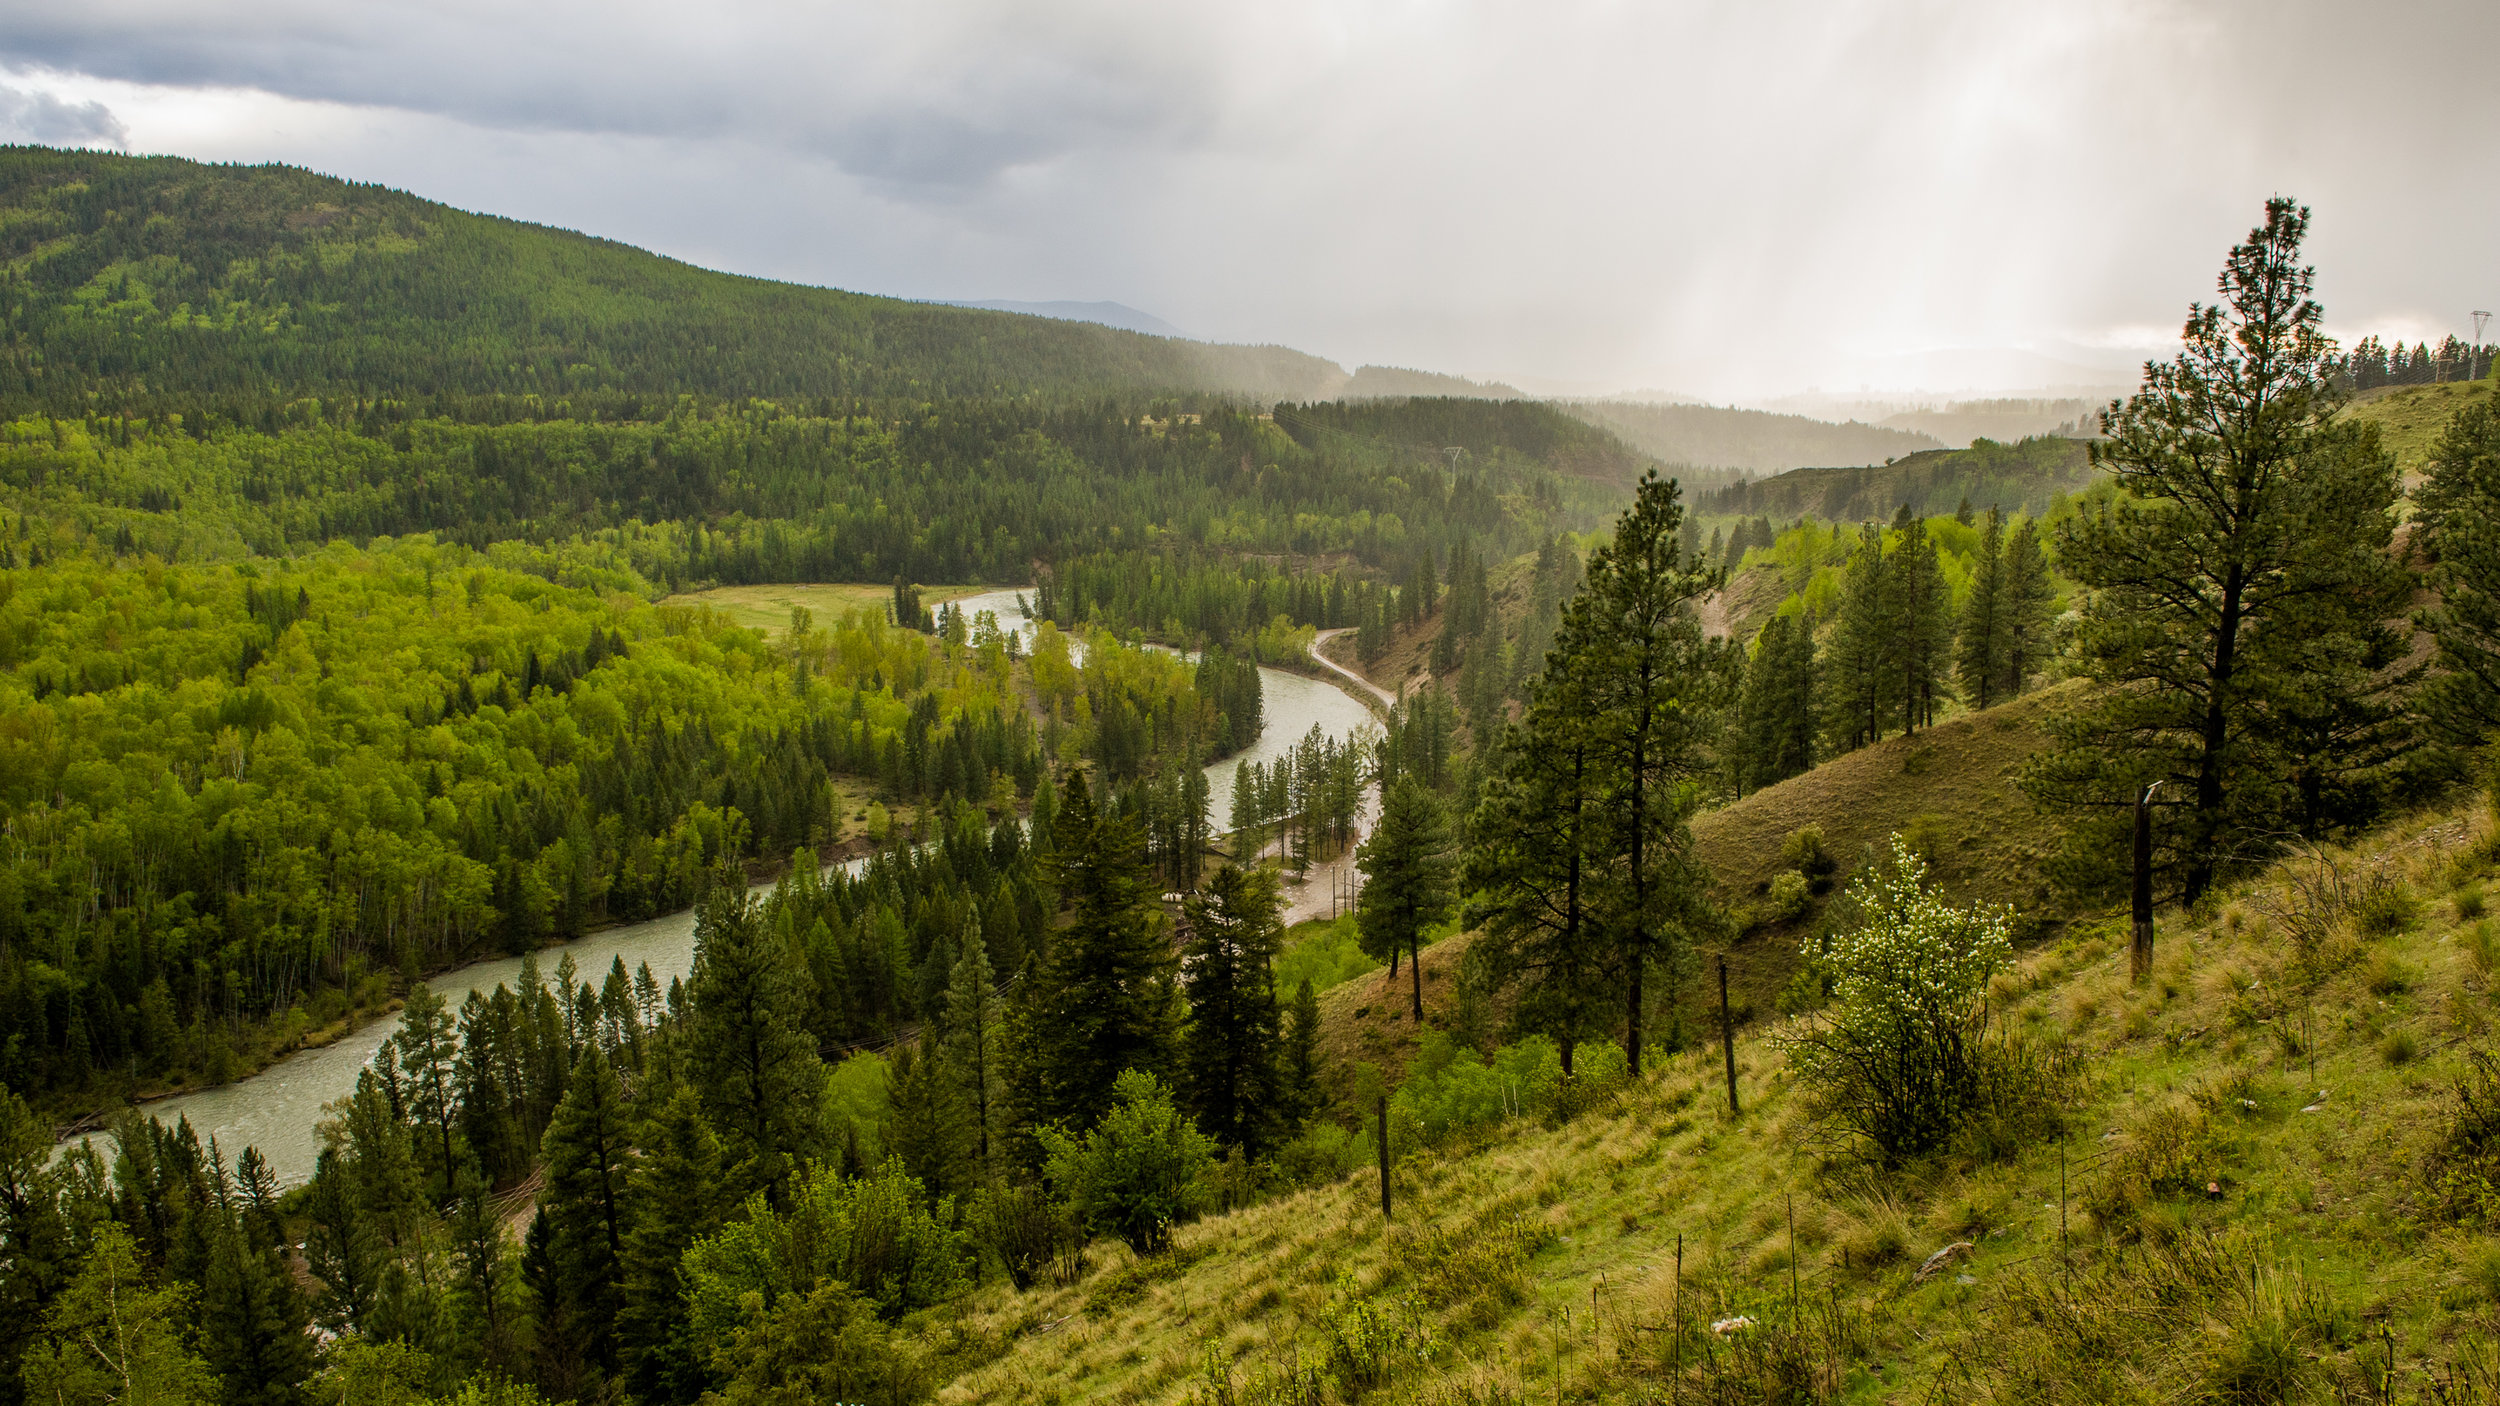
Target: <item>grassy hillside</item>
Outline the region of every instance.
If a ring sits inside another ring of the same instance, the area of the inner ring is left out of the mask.
[[[1610,430],[1640,450],[1673,464],[1756,474],[1774,474],[1809,465],[1872,462],[1943,448],[1939,441],[1923,433],[1856,423],[1838,424],[1803,416],[1713,406],[1579,400],[1563,407],[1573,416]]]
[[[1807,515],[1838,523],[1887,518],[1905,501],[1922,517],[1954,512],[1964,499],[1983,511],[1991,505],[2038,516],[2059,496],[2081,491],[2096,479],[2083,441],[2043,436],[2008,445],[1985,441],[1963,450],[1931,450],[1875,466],[1802,469],[1698,496],[1695,511],[1706,516],[1730,515],[1766,516],[1779,523]]]
[[[1728,955],[1738,1004],[1765,1013],[1800,965],[1799,941],[1820,919],[1831,895],[1817,895],[1802,914],[1776,919],[1764,907],[1771,880],[1789,865],[1783,852],[1788,836],[1807,824],[1819,827],[1827,854],[1842,873],[1879,858],[1891,835],[1902,832],[1928,857],[1933,874],[1957,902],[2009,903],[2037,925],[2062,917],[2036,866],[2054,842],[2051,825],[2014,786],[2021,766],[2047,742],[2046,721],[2083,683],[2043,689],[1983,712],[1956,714],[1934,728],[1851,752],[1696,819],[1693,828],[1697,854],[1717,878],[1720,899],[1748,925]]]
[[[2346,413],[2351,418],[2378,425],[2383,444],[2397,455],[2399,469],[2409,483],[2427,470],[2429,458],[2442,432],[2454,416],[2478,400],[2494,393],[2495,382],[2488,379],[2481,381],[2379,388],[2359,394]]]
[[[932,1328],[953,1350],[941,1402],[1422,1402],[1610,1401],[2491,1402],[2500,1254],[2436,1172],[2435,1148],[2496,1151],[2456,1094],[2490,1030],[2499,939],[2482,911],[2493,866],[2492,822],[2479,803],[2404,821],[2355,848],[2291,862],[2227,893],[2198,921],[2166,916],[2153,980],[2132,988],[2118,932],[2090,927],[2029,953],[1995,985],[2001,1019],[2064,1055],[2070,1074],[2056,1129],[1888,1174],[1842,1159],[1790,1079],[1777,1025],[1738,1042],[1744,1116],[1729,1118],[1715,1049],[1672,1059],[1637,1087],[1616,1082],[1472,1131],[1395,1147],[1396,1220],[1384,1224],[1370,1171],[1180,1229],[1174,1252],[1144,1266],[1105,1244],[1081,1277],[1021,1294],[992,1285]]]
[[[1312,395],[1344,374],[1333,364],[1280,347],[1213,347],[1072,321],[879,298],[705,271],[608,240],[456,210],[412,195],[281,166],[212,166],[173,158],[0,147],[0,404],[67,406],[88,390],[184,395],[289,392],[562,395],[596,391],[737,396],[949,396],[1163,390],[1228,393],[1261,400]]]

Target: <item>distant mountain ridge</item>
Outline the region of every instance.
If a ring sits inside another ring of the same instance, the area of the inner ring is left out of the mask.
[[[1337,364],[1284,347],[1211,345],[1056,318],[911,302],[708,271],[606,239],[456,209],[382,186],[353,183],[286,166],[214,166],[181,159],[0,146],[0,405],[81,406],[91,397],[305,394],[562,396],[590,392],[770,397],[975,397],[1202,392],[1261,402],[1308,398],[1345,379]]]
[[[1150,313],[1113,301],[938,300],[940,305],[1019,314],[1090,323],[1152,336],[1189,340],[1189,334]]]

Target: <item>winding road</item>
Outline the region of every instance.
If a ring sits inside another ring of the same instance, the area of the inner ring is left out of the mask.
[[[1376,699],[1385,706],[1393,706],[1399,702],[1398,696],[1378,686],[1354,671],[1321,654],[1322,646],[1337,636],[1353,632],[1353,627],[1341,627],[1317,632],[1309,647],[1310,657],[1324,668],[1353,685],[1368,697]]]

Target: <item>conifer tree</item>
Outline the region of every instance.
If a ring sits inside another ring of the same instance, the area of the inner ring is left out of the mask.
[[[0,1275],[0,1401],[16,1402],[20,1360],[53,1301],[73,1274],[75,1248],[67,1218],[62,1213],[63,1172],[53,1164],[54,1130],[5,1084],[0,1083],[0,1241],[9,1256],[9,1272]]]
[[[918,1039],[901,1042],[889,1053],[890,1073],[886,1116],[880,1135],[885,1148],[902,1160],[905,1170],[934,1196],[951,1196],[966,1189],[970,1147],[957,1087],[939,1056],[940,1044],[934,1025],[924,1025]]]
[[[2461,745],[2478,745],[2500,726],[2500,418],[2487,398],[2463,410],[2449,424],[2434,447],[2427,484],[2419,497],[2428,544],[2436,558],[2431,578],[2438,588],[2439,604],[2426,614],[2426,622],[2438,639],[2442,672],[2428,687],[2427,714]]]
[[[1004,1049],[1007,1009],[997,992],[978,912],[967,922],[962,953],[953,970],[943,1020],[945,1070],[954,1081],[971,1136],[971,1155],[979,1178],[986,1183],[998,1173],[1007,1104]]]
[[[1724,574],[1681,558],[1676,537],[1684,513],[1679,485],[1651,471],[1616,522],[1612,539],[1590,556],[1582,589],[1566,610],[1557,652],[1570,657],[1596,784],[1596,831],[1606,863],[1594,894],[1603,959],[1621,984],[1627,1061],[1634,1078],[1642,1072],[1648,979],[1654,969],[1672,981],[1694,938],[1717,927],[1707,874],[1692,854],[1688,820],[1701,801],[1700,780],[1711,770],[1722,710],[1732,701],[1740,659],[1726,643],[1706,636],[1695,605],[1724,583]]]
[[[1888,714],[1886,703],[1893,695],[1887,684],[1894,671],[1889,580],[1892,574],[1885,569],[1883,531],[1869,523],[1861,528],[1860,543],[1846,566],[1829,646],[1825,652],[1824,733],[1830,752],[1845,753],[1881,740]]]
[[[2177,359],[2147,366],[2142,390],[2108,412],[2092,458],[2114,473],[2123,496],[2105,511],[2081,514],[2060,527],[2058,562],[2084,592],[2074,648],[2079,669],[2107,687],[2056,721],[2056,744],[2034,761],[2024,780],[2034,798],[2069,815],[2068,880],[2103,880],[2128,849],[2121,829],[2143,784],[2168,780],[2179,803],[2156,824],[2156,870],[2183,900],[2201,898],[2228,866],[2252,859],[2330,774],[2339,793],[2362,784],[2350,767],[2380,768],[2385,718],[2349,734],[2335,719],[2378,710],[2364,699],[2389,605],[2407,590],[2406,570],[2390,551],[2398,484],[2373,427],[2339,419],[2311,270],[2297,263],[2308,212],[2281,198],[2267,202],[2265,223],[2230,253],[2219,281],[2221,301],[2191,308]]]
[[[221,1381],[220,1399],[229,1406],[288,1406],[301,1401],[315,1366],[304,1304],[273,1245],[255,1245],[244,1223],[245,1204],[211,1144],[212,1199],[194,1212],[205,1239],[197,1307],[203,1356]]]
[[[692,1338],[680,1266],[688,1249],[717,1224],[720,1208],[717,1192],[720,1169],[720,1145],[703,1117],[700,1096],[683,1086],[667,1092],[645,1123],[639,1138],[643,1151],[628,1177],[629,1226],[625,1237],[617,1331],[620,1358],[629,1391],[644,1401],[691,1401],[706,1385],[700,1346]]]
[[[1758,635],[1745,677],[1732,744],[1739,794],[1765,787],[1807,771],[1812,765],[1817,701],[1813,636],[1805,617],[1780,614],[1767,621]]]
[[[1962,695],[1976,711],[1987,708],[2007,697],[2000,685],[2007,672],[2009,621],[2004,607],[2005,545],[2001,512],[1992,508],[1971,567],[1966,600],[1960,623],[1955,671]]]
[[[1187,1107],[1205,1133],[1255,1159],[1271,1146],[1282,1105],[1279,1054],[1281,1015],[1273,985],[1272,962],[1281,945],[1280,902],[1272,870],[1225,865],[1212,875],[1205,889],[1185,899],[1181,983],[1190,1017],[1179,1052],[1178,1087]]]
[[[726,868],[715,876],[697,917],[694,965],[689,991],[691,1022],[687,1042],[694,1082],[703,1095],[706,1114],[721,1137],[732,1184],[742,1190],[762,1189],[775,1199],[801,1160],[816,1153],[825,1068],[803,1024],[811,1001],[808,972],[788,945],[761,920],[741,875]]]
[[[2050,614],[2053,592],[2036,522],[2027,518],[2018,524],[2006,540],[1999,611],[2004,627],[2003,669],[1999,689],[2002,697],[2011,698],[2026,692],[2054,653]]]
[[[630,1207],[627,1179],[632,1166],[631,1115],[612,1067],[594,1044],[584,1050],[543,1144],[547,1186],[539,1215],[550,1223],[554,1282],[566,1305],[565,1326],[579,1336],[579,1357],[603,1369],[616,1365],[613,1327],[621,1302],[619,1286]]]
[[[1944,580],[1935,544],[1926,529],[1926,523],[1903,504],[1893,526],[1901,541],[1887,556],[1892,653],[1896,668],[1895,700],[1903,733],[1932,724],[1940,698],[1950,693],[1948,672],[1952,640],[1949,588]]]
[[[455,1296],[456,1311],[463,1319],[468,1361],[481,1371],[510,1374],[522,1369],[522,1315],[515,1302],[518,1270],[493,1201],[490,1187],[473,1160],[464,1163],[456,1181],[450,1226],[452,1248],[459,1268]]]
[[[418,1152],[432,1182],[447,1193],[458,1161],[454,1151],[454,1128],[459,1113],[455,1090],[459,1049],[456,1026],[446,1000],[421,981],[411,987],[402,1008],[400,1026],[391,1041],[406,1098],[408,1117],[424,1131]]]
[[[1034,1122],[1090,1128],[1110,1105],[1114,1083],[1124,1070],[1163,1074],[1169,1067],[1174,1030],[1172,962],[1147,908],[1149,890],[1138,833],[1133,821],[1099,811],[1086,772],[1072,768],[1062,786],[1045,868],[1071,918],[1051,934],[1048,954],[1019,1007],[1017,1103]]]
[[[1451,916],[1456,899],[1449,827],[1443,806],[1410,774],[1389,786],[1376,828],[1357,850],[1357,863],[1367,882],[1359,896],[1356,915],[1361,948],[1368,956],[1393,958],[1401,952],[1411,959],[1412,1017],[1419,1022],[1424,1018],[1420,964],[1422,930]]]
[[[1559,647],[1531,686],[1524,718],[1503,734],[1497,770],[1489,780],[1472,829],[1477,841],[1466,857],[1464,888],[1473,897],[1465,921],[1483,929],[1478,941],[1489,980],[1517,988],[1513,1023],[1556,1040],[1567,1073],[1577,1044],[1597,1032],[1609,1007],[1602,954],[1591,930],[1590,899],[1596,781],[1592,744],[1581,724],[1587,715],[1568,655]]]
[[[1319,1015],[1314,986],[1306,975],[1298,984],[1285,1020],[1282,1065],[1283,1099],[1290,1122],[1299,1123],[1319,1108],[1318,1068],[1316,1042]]]

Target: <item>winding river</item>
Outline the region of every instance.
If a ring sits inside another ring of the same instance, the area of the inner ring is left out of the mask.
[[[185,1117],[204,1142],[213,1136],[227,1157],[256,1146],[282,1184],[292,1186],[310,1179],[320,1144],[316,1126],[325,1104],[351,1093],[358,1075],[397,1027],[394,1017],[372,1020],[330,1044],[297,1052],[258,1073],[225,1085],[151,1101],[143,1110],[169,1123]],[[1260,669],[1265,727],[1254,746],[1207,768],[1212,822],[1221,827],[1229,813],[1235,767],[1244,759],[1267,763],[1289,751],[1316,723],[1328,737],[1343,739],[1375,721],[1370,708],[1332,683],[1264,667]],[[569,954],[583,979],[596,984],[619,958],[630,973],[646,963],[661,986],[688,973],[692,962],[694,915],[691,910],[612,928],[536,953],[542,973],[549,977]],[[523,959],[497,957],[438,974],[427,983],[457,1009],[468,995],[518,983]],[[1287,892],[1289,921],[1324,914],[1330,909],[1330,886],[1337,877],[1333,867],[1316,871]],[[1017,606],[1018,591],[1008,589],[960,599],[953,604],[973,616],[986,609],[1029,642],[1031,627]]]

